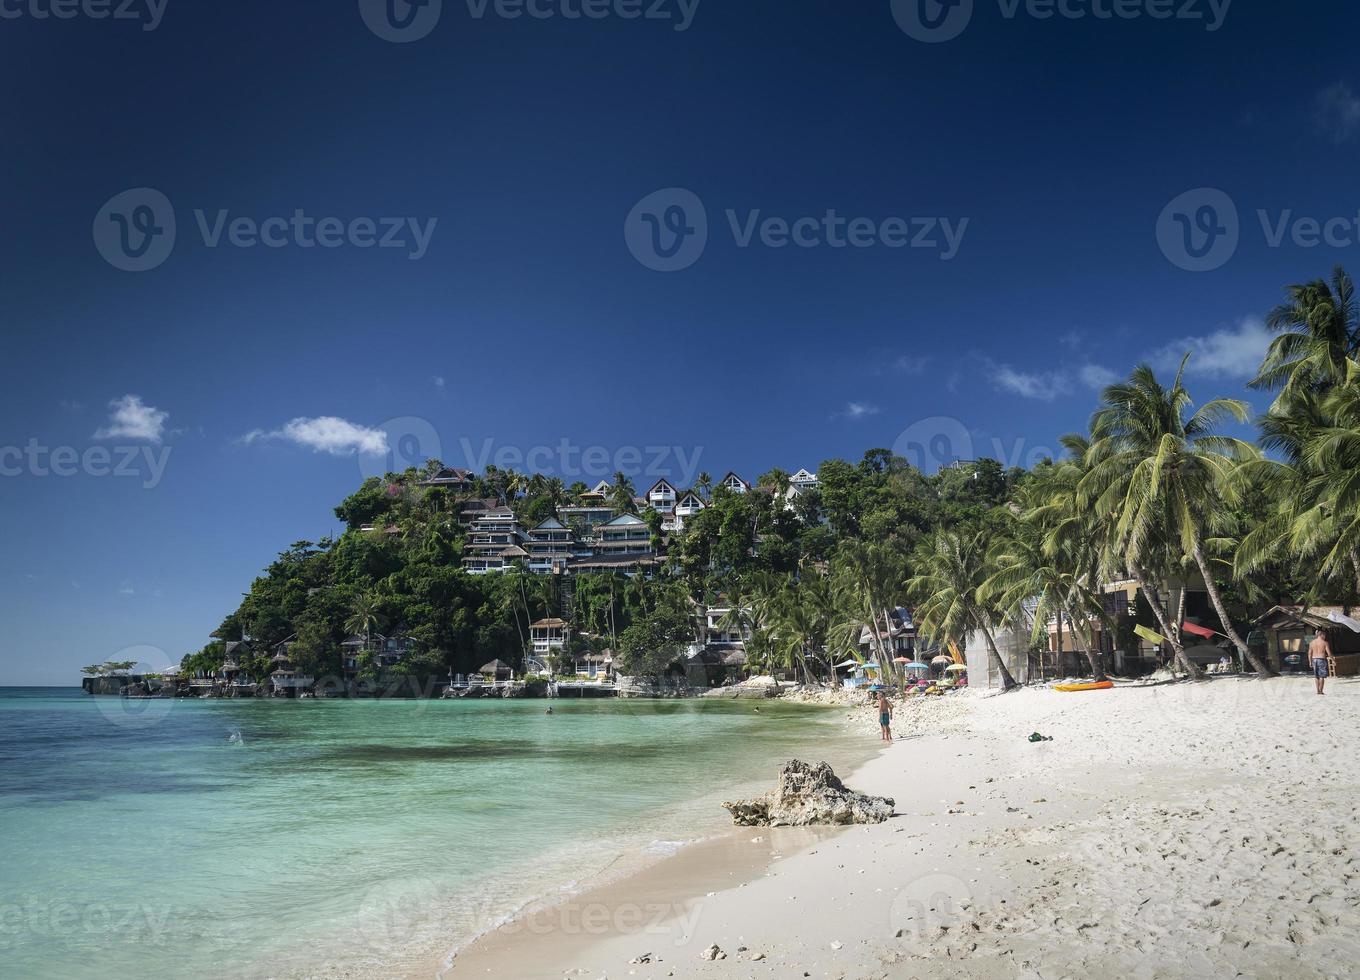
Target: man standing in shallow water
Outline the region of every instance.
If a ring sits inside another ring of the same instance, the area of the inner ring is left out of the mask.
[[[1329,660],[1332,650],[1324,632],[1319,629],[1309,646],[1309,656],[1314,672],[1317,695],[1324,695],[1325,681],[1329,672]]]

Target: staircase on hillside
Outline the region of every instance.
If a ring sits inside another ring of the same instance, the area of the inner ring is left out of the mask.
[[[569,625],[575,626],[575,585],[574,576],[565,573],[561,578],[561,595],[563,618]]]

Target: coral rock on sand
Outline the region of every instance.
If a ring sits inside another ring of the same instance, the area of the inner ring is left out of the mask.
[[[884,822],[893,814],[894,799],[869,796],[846,788],[826,762],[813,765],[794,760],[782,766],[776,789],[755,800],[722,803],[738,826],[774,826],[841,825]]]

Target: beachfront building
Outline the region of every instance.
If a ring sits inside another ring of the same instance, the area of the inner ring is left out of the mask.
[[[570,644],[570,625],[560,618],[545,618],[530,625],[531,664],[544,673],[550,672],[553,659],[561,655]]]
[[[576,676],[594,680],[606,680],[612,677],[614,671],[612,650],[607,649],[597,653],[584,651],[578,655],[573,655],[573,669]]]
[[[272,649],[270,680],[270,694],[276,697],[296,697],[301,693],[310,691],[315,683],[315,678],[309,675],[301,674],[296,670],[289,656],[289,649],[297,637],[294,635],[274,645]]]
[[[557,510],[558,518],[575,530],[578,536],[585,536],[592,532],[594,528],[611,520],[617,515],[613,507],[600,503],[579,503],[581,504],[561,506]]]
[[[1360,632],[1346,622],[1356,623],[1355,609],[1336,605],[1304,606],[1279,604],[1255,620],[1246,642],[1263,656],[1269,666],[1278,671],[1302,671],[1311,669],[1308,659],[1308,648],[1316,632],[1321,630],[1328,639],[1332,649],[1330,671],[1333,676],[1353,676],[1360,673]]]
[[[705,509],[707,505],[697,493],[692,490],[679,494],[669,514],[665,515],[662,526],[662,531],[673,532],[678,532],[683,530],[687,520]]]
[[[526,547],[529,570],[538,574],[551,573],[559,574],[567,570],[571,559],[580,556],[580,547],[577,542],[575,532],[556,518],[548,518],[528,532]]]
[[[648,490],[645,496],[645,506],[650,507],[663,515],[672,511],[677,501],[679,494],[673,485],[665,479],[660,479]]]
[[[607,502],[613,487],[605,480],[601,480],[591,489],[579,495],[579,501],[584,505],[598,505]]]
[[[463,567],[471,574],[483,574],[502,571],[513,566],[515,561],[527,559],[530,555],[523,547],[528,538],[511,509],[507,507],[499,507],[486,511],[470,525],[462,559]]]
[[[751,485],[741,478],[734,472],[729,471],[719,483],[718,486],[724,487],[729,491],[735,493],[746,493],[751,489]]]
[[[915,656],[917,631],[910,612],[901,606],[882,614],[872,628],[867,625],[862,627],[858,642],[861,656],[870,659],[880,656],[882,650],[891,658],[905,657],[912,660]]]
[[[816,474],[811,472],[804,468],[799,470],[789,480],[789,484],[783,495],[783,502],[785,509],[792,511],[798,497],[810,490],[817,488],[819,484]]]
[[[500,504],[496,498],[472,498],[459,502],[459,520],[465,525],[470,526],[482,518],[489,512],[498,509]]]
[[[471,470],[446,467],[433,474],[426,479],[419,482],[419,486],[429,488],[442,488],[454,493],[462,493],[470,491],[475,485],[476,476]]]
[[[246,662],[255,654],[253,648],[249,641],[229,641],[225,643],[224,661],[220,672],[222,693],[229,697],[251,697],[255,695],[257,686],[245,671]]]
[[[651,530],[646,521],[636,515],[624,514],[596,527],[591,544],[593,555],[584,564],[594,563],[598,560],[627,563],[654,560],[655,554],[651,540]]]

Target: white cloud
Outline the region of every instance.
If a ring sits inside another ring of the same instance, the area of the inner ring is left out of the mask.
[[[1159,371],[1175,371],[1187,351],[1192,355],[1186,367],[1187,375],[1228,378],[1251,378],[1256,374],[1273,336],[1259,318],[1245,318],[1235,327],[1224,328],[1203,336],[1191,336],[1166,344],[1149,356],[1149,363]]]
[[[1314,120],[1319,130],[1335,143],[1340,144],[1353,140],[1360,130],[1360,99],[1348,83],[1338,82],[1318,92],[1315,99]]]
[[[842,416],[851,419],[858,419],[878,414],[880,410],[878,407],[869,404],[856,402],[848,402]]]
[[[243,437],[246,443],[265,440],[282,440],[319,452],[324,452],[334,455],[382,455],[388,452],[387,436],[384,431],[355,424],[341,418],[327,416],[314,418],[299,417],[292,420],[281,428],[272,431],[254,430]]]
[[[917,357],[902,355],[895,360],[893,366],[899,372],[912,375],[918,375],[924,372],[931,358],[925,356]]]
[[[120,595],[129,596],[135,595],[135,590],[133,586],[130,582],[124,581],[120,586],[118,591]]]
[[[446,385],[446,379],[442,376],[433,376],[432,381],[433,385],[438,388],[444,388]]]
[[[994,365],[992,371],[993,382],[999,387],[1026,398],[1052,402],[1059,390],[1056,376],[1050,373],[1018,371],[1007,365]]]
[[[1082,384],[1092,389],[1099,390],[1111,385],[1118,379],[1118,375],[1113,371],[1103,366],[1089,363],[1078,368],[1078,376]]]
[[[94,438],[102,440],[123,438],[149,441],[153,443],[161,443],[168,413],[146,405],[138,395],[129,394],[109,402],[110,413],[109,424],[95,432]]]
[[[1053,401],[1059,396],[1074,393],[1074,380],[1082,387],[1098,390],[1113,382],[1117,376],[1114,372],[1103,366],[1091,363],[1086,363],[1075,367],[1065,366],[1057,370],[1033,372],[1022,371],[1005,364],[990,364],[992,382],[999,388],[1032,400]]]

